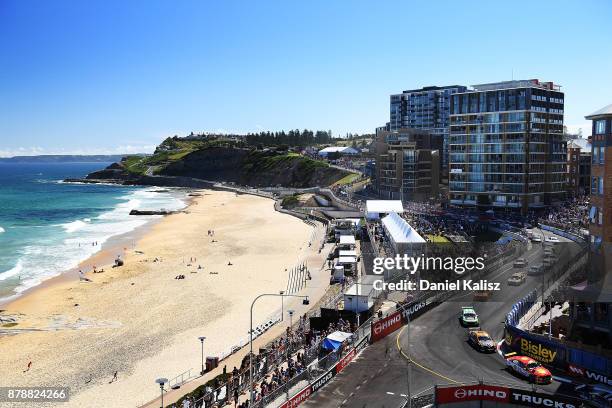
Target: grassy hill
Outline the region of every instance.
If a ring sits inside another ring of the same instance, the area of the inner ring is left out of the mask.
[[[259,150],[241,147],[240,143],[221,139],[207,140],[190,140],[169,138],[164,141],[151,156],[128,156],[104,170],[91,174],[88,178],[118,179],[134,181],[143,176],[180,176],[208,180],[234,182],[244,185],[257,186],[276,186],[299,187],[328,186],[353,177],[351,173],[329,166],[326,162],[314,159],[292,152],[271,150],[269,149]]]

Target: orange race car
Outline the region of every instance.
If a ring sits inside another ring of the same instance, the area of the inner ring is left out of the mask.
[[[506,358],[506,364],[509,369],[526,378],[531,382],[538,384],[548,384],[552,382],[552,376],[549,370],[530,357],[514,355]]]

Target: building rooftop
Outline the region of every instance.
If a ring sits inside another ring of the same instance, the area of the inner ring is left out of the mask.
[[[587,139],[579,138],[567,141],[567,148],[578,148],[582,151],[585,151],[590,152],[591,150],[591,145]]]
[[[612,115],[612,104],[610,104],[594,112],[587,116],[585,116],[585,118],[591,120],[591,119],[595,119],[602,116]]]
[[[423,92],[441,90],[459,88],[467,88],[466,86],[458,85],[449,85],[447,86],[428,86],[417,89],[405,90],[401,92],[404,93],[408,93]]]
[[[481,84],[473,85],[474,90],[478,91],[497,90],[501,89],[522,88],[537,88],[541,89],[550,90],[560,91],[561,87],[557,85],[552,82],[541,82],[537,79],[531,79],[527,80],[515,80]]]

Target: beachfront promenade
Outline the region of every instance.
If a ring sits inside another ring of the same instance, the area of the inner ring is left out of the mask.
[[[310,305],[302,305],[302,299],[288,297],[284,298],[284,308],[285,312],[290,309],[294,310],[294,316],[293,320],[294,326],[299,321],[299,317],[317,306],[318,301],[324,297],[329,286],[329,272],[326,266],[326,257],[335,244],[325,244],[319,254],[316,249],[320,247],[325,237],[325,226],[317,222],[316,242],[312,242],[313,251],[310,251],[308,256],[300,260],[307,263],[312,279],[307,281],[305,287],[295,294],[309,297]],[[220,362],[218,367],[208,372],[203,376],[194,379],[184,384],[178,389],[172,389],[167,391],[164,396],[164,405],[170,405],[186,394],[223,373],[224,366],[229,374],[235,366],[240,368],[243,360],[249,354],[249,344],[243,347]],[[276,324],[253,341],[253,348],[255,352],[262,347],[286,333],[289,322],[287,314],[283,321]],[[160,398],[156,398],[141,407],[146,408],[160,408]],[[156,385],[151,377],[151,386],[153,389]],[[244,309],[245,316],[249,314],[249,309]],[[255,326],[262,322],[254,322]]]

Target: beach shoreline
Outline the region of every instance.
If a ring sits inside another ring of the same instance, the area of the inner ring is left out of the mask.
[[[117,244],[99,252],[99,259],[85,261],[105,269],[105,273],[85,275],[94,282],[79,282],[78,277],[67,274],[51,279],[12,301],[2,305],[3,313],[18,315],[19,334],[0,337],[0,345],[8,351],[0,360],[0,386],[20,384],[44,385],[41,380],[71,386],[74,394],[67,406],[132,406],[145,403],[156,396],[155,388],[148,386],[156,375],[171,378],[195,366],[200,359],[198,336],[207,335],[205,355],[223,356],[231,346],[245,340],[248,330],[248,306],[256,294],[286,289],[287,269],[317,252],[307,244],[313,228],[295,217],[274,211],[274,201],[266,198],[224,191],[202,190],[200,197],[192,197],[184,212],[163,217],[140,230],[134,247],[126,250],[124,266],[111,269],[100,257],[114,258]],[[278,312],[280,305],[277,299],[262,299],[254,312],[258,324]],[[28,361],[33,361],[33,370],[22,372]],[[118,380],[109,382],[114,372],[118,372]],[[60,365],[64,367],[61,374],[53,369]]]
[[[49,275],[38,276],[34,274],[34,279],[39,279],[37,283],[22,285],[22,279],[26,281],[31,278],[30,274],[23,272],[19,274],[18,278],[10,278],[0,281],[0,310],[17,300],[35,291],[48,286],[74,279],[78,279],[80,269],[86,274],[91,272],[94,266],[100,266],[113,263],[117,256],[121,256],[151,229],[151,227],[162,220],[165,216],[159,215],[127,215],[132,208],[119,209],[132,200],[143,200],[143,198],[135,196],[142,191],[146,194],[170,193],[163,196],[168,197],[173,197],[182,203],[178,211],[188,208],[193,197],[187,196],[191,189],[181,188],[166,189],[162,190],[150,188],[129,189],[123,196],[118,197],[119,203],[114,207],[109,208],[98,214],[97,218],[103,218],[115,212],[121,211],[129,222],[135,221],[138,225],[131,229],[120,232],[107,238],[103,232],[99,242],[97,238],[92,237],[91,241],[85,242],[77,236],[66,235],[66,240],[71,239],[79,244],[79,249],[86,249],[91,245],[92,253],[78,259],[72,266]],[[77,215],[73,222],[66,224],[54,224],[44,225],[48,229],[55,227],[78,223],[89,226],[98,224],[91,223],[91,218],[80,219]],[[136,206],[160,205],[158,203],[151,203],[145,200]],[[36,270],[35,266],[30,265],[28,270]],[[103,228],[108,225],[103,222],[99,224]],[[84,219],[87,224],[82,224]],[[75,230],[80,233],[80,228]],[[42,243],[41,247],[47,245]],[[22,263],[20,258],[18,264]]]

